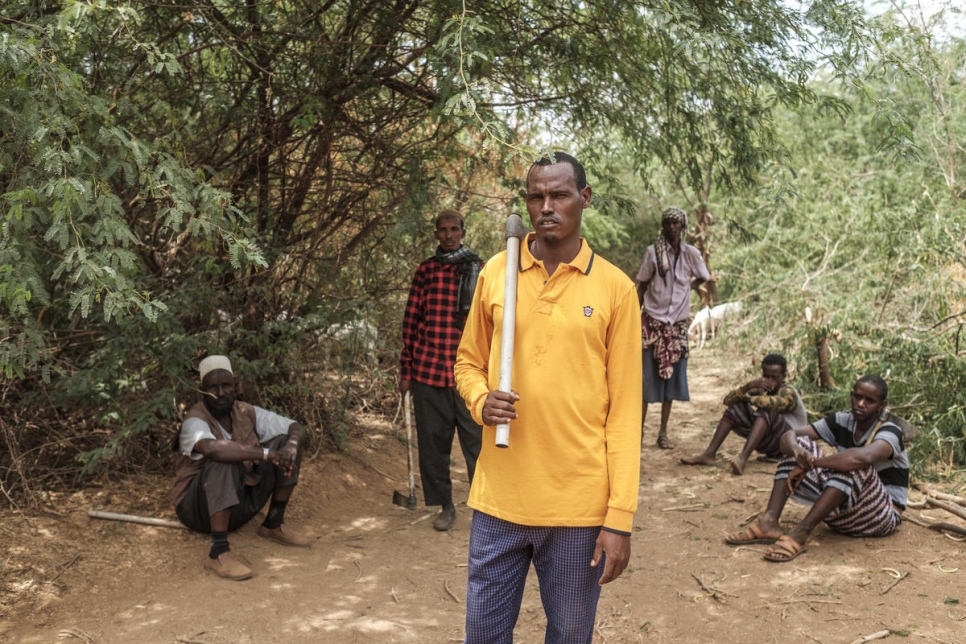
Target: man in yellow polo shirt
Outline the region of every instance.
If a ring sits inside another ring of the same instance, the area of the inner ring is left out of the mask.
[[[526,203],[534,232],[521,244],[513,364],[514,393],[498,392],[506,252],[498,254],[483,268],[457,355],[455,374],[457,388],[476,421],[484,425],[483,444],[468,503],[474,510],[470,540],[465,643],[510,644],[531,560],[536,570],[547,620],[547,642],[591,643],[600,586],[617,578],[628,564],[633,515],[637,506],[640,469],[641,407],[638,401],[642,384],[639,304],[633,283],[624,273],[594,253],[580,236],[582,210],[589,205],[591,194],[582,165],[571,156],[559,152],[532,165],[527,177]],[[510,445],[505,449],[494,447],[494,427],[510,421]]]

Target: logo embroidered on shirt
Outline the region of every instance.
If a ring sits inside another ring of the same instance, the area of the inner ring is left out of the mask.
[[[584,316],[590,318],[595,310],[590,306],[584,306],[583,309]]]

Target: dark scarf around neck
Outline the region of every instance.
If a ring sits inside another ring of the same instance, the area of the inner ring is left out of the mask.
[[[466,246],[461,246],[457,250],[449,253],[445,252],[441,247],[437,247],[435,256],[443,265],[458,265],[460,272],[460,284],[456,309],[459,322],[463,323],[467,317],[476,287],[478,278],[481,269],[482,259]]]

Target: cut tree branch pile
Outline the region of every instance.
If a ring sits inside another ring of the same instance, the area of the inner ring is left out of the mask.
[[[966,498],[959,496],[934,491],[922,484],[915,484],[916,489],[923,493],[925,499],[920,503],[909,503],[908,508],[931,507],[941,509],[961,519],[966,520]],[[905,514],[904,518],[924,527],[935,530],[944,531],[966,536],[966,527],[951,523],[929,520],[909,514]]]

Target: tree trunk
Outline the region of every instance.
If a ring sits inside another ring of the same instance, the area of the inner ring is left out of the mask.
[[[717,277],[712,270],[710,261],[711,251],[711,228],[714,224],[714,217],[703,203],[697,210],[693,236],[691,242],[699,251],[712,278],[699,289],[699,294],[701,301],[701,308],[714,306],[718,304],[719,300],[716,283]]]
[[[837,386],[830,373],[830,352],[827,335],[822,335],[816,343],[818,356],[819,376],[819,386],[823,389],[829,389]]]

